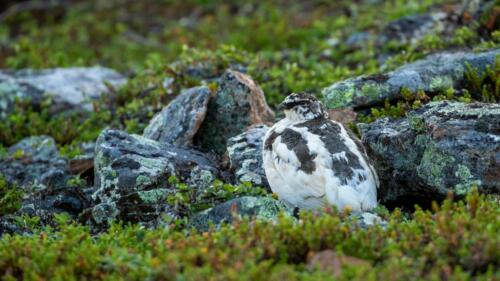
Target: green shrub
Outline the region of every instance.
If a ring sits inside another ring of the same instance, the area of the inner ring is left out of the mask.
[[[360,258],[367,262],[369,266],[345,268],[335,280],[491,280],[499,275],[500,254],[498,250],[500,225],[498,218],[500,211],[498,198],[472,192],[464,201],[453,202],[449,198],[440,205],[434,204],[433,210],[417,209],[409,219],[397,210],[385,215],[389,226],[363,229],[353,222],[342,222],[345,215],[334,212],[317,215],[303,212],[298,222],[286,216],[280,217],[276,223],[244,220],[235,222],[230,226],[204,233],[166,229],[148,230],[134,225],[130,226],[114,225],[105,233],[92,237],[87,228],[61,219],[57,230],[47,227],[30,236],[4,236],[0,241],[0,270],[8,280],[12,279],[37,280],[41,279],[62,280],[84,279],[101,280],[117,279],[140,280],[253,280],[333,280],[332,276],[315,268],[305,266],[307,259],[321,250],[332,249],[341,254]]]
[[[9,185],[3,175],[0,172],[0,216],[7,214],[12,213],[18,210],[21,206],[22,199],[23,193],[21,189],[15,185]]]

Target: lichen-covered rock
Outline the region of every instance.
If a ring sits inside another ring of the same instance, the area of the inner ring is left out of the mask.
[[[225,223],[231,223],[235,217],[246,217],[264,220],[274,220],[282,212],[291,216],[290,210],[281,202],[271,198],[265,197],[251,197],[247,196],[233,199],[206,210],[194,216],[190,220],[190,226],[195,228],[200,231],[205,231],[209,229],[211,223],[218,227]]]
[[[220,79],[219,86],[215,96],[210,100],[206,117],[196,137],[196,143],[205,150],[214,151],[218,153],[223,153],[226,149],[226,143],[229,138],[237,135],[243,132],[252,125],[270,123],[274,121],[274,113],[268,106],[261,88],[248,75],[232,70],[227,70]]]
[[[206,87],[196,87],[184,91],[178,96],[166,107],[159,113],[155,115],[146,128],[143,135],[148,138],[165,143],[173,144],[177,146],[188,146],[192,145],[194,136],[205,118],[207,110],[207,106],[210,96],[210,90]]]
[[[62,158],[52,138],[45,136],[33,136],[22,140],[8,149],[7,157],[0,162],[0,177],[4,177],[11,186],[19,186],[23,191],[22,199],[20,203],[20,208],[8,217],[0,218],[0,233],[16,233],[21,234],[31,232],[30,226],[16,225],[16,220],[12,217],[26,215],[37,218],[40,225],[51,225],[54,220],[54,214],[63,213],[74,219],[85,209],[90,206],[89,193],[92,192],[92,187],[72,186],[68,185],[68,181],[71,178],[67,161]]]
[[[459,88],[463,85],[467,69],[466,64],[469,64],[472,68],[477,69],[480,75],[485,70],[487,66],[494,66],[497,55],[500,55],[500,49],[495,49],[480,53],[463,52],[449,53],[442,53],[428,56],[427,58],[403,66],[393,71],[387,73],[368,76],[362,76],[357,78],[345,80],[334,84],[322,90],[322,94],[327,108],[333,108],[352,107],[356,109],[383,103],[386,99],[391,100],[396,100],[402,98],[401,89],[406,88],[412,92],[416,92],[421,89],[427,93],[436,93],[441,92],[450,88]]]
[[[384,228],[388,225],[387,221],[386,221],[376,214],[369,212],[367,212],[357,213],[356,212],[349,215],[349,219],[354,219],[361,228],[367,228],[377,226]]]
[[[377,43],[380,47],[391,41],[403,44],[413,44],[421,40],[426,35],[443,31],[448,24],[446,23],[447,14],[443,12],[436,12],[432,13],[413,15],[405,16],[391,22],[386,26],[377,39]]]
[[[25,189],[43,189],[47,187],[59,187],[65,184],[68,174],[68,166],[66,161],[60,155],[53,138],[46,136],[32,136],[24,139],[9,148],[7,157],[0,162],[0,171],[9,183],[18,185]]]
[[[35,227],[46,226],[50,225],[55,226],[55,214],[65,214],[71,219],[76,219],[84,210],[90,206],[90,198],[89,194],[93,188],[89,187],[62,186],[28,191],[24,193],[20,208],[12,214],[8,214],[0,217],[0,237],[4,234],[28,234],[32,233]],[[36,218],[36,224],[24,223],[29,218]]]
[[[386,118],[378,120],[370,124],[360,124],[359,128],[364,142],[376,162],[376,166],[381,183],[381,187],[378,194],[382,202],[401,202],[406,200],[411,203],[421,199],[420,203],[428,203],[434,199],[441,199],[451,192],[457,195],[464,195],[475,185],[483,192],[500,192],[500,105],[479,103],[466,104],[457,102],[433,102],[417,110],[409,113],[407,118],[393,120]]]
[[[269,127],[265,125],[261,125],[256,127],[252,128],[245,132],[229,139],[227,150],[230,162],[230,167],[234,174],[237,181],[240,182],[250,182],[254,185],[258,186],[265,187],[270,191],[269,185],[262,165],[262,148],[263,138]]]
[[[193,188],[202,188],[209,185],[217,176],[218,172],[213,162],[202,153],[188,149],[175,147],[161,143],[136,135],[130,135],[124,132],[115,130],[103,130],[96,143],[94,166],[96,192],[92,196],[95,205],[91,212],[91,216],[95,223],[102,224],[118,219],[125,221],[150,223],[155,224],[162,214],[174,215],[167,204],[166,197],[175,191],[167,179],[171,176],[176,176],[181,182],[185,182]]]
[[[55,109],[59,110],[68,109],[79,109],[92,110],[90,99],[97,99],[100,95],[109,91],[108,86],[118,87],[126,83],[126,79],[115,71],[107,68],[99,67],[74,67],[72,68],[61,68],[38,70],[0,71],[0,117],[4,117],[8,113],[16,99],[23,100],[29,100],[34,106],[38,106],[47,97],[51,97],[55,105]]]

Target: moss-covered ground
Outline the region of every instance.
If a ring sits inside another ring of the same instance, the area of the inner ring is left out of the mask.
[[[464,201],[454,202],[449,199],[429,210],[418,209],[410,215],[404,214],[397,210],[390,213],[383,210],[378,211],[390,222],[385,229],[379,226],[363,229],[353,222],[345,222],[345,215],[331,211],[318,217],[309,213],[302,213],[298,221],[288,216],[282,216],[276,223],[242,220],[220,229],[201,233],[195,231],[168,229],[147,230],[136,226],[113,225],[107,232],[95,237],[91,236],[87,228],[77,224],[68,222],[64,215],[58,218],[59,226],[39,229],[34,235],[25,237],[6,235],[0,241],[0,267],[4,280],[115,280],[119,279],[132,280],[499,280],[500,255],[499,220],[500,211],[498,198],[479,195],[473,191]],[[367,261],[360,265],[344,266],[337,277],[308,263],[314,254],[327,249],[335,250],[339,255],[353,256]]]

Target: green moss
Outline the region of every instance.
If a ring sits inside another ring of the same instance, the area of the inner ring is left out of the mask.
[[[245,182],[238,185],[233,185],[225,183],[219,180],[215,180],[210,184],[204,187],[189,187],[185,184],[181,183],[176,177],[172,176],[168,179],[169,184],[178,191],[167,196],[168,203],[176,208],[182,216],[189,216],[206,209],[227,201],[236,197],[247,196],[271,196],[263,188],[254,186],[249,182]]]
[[[441,76],[443,77],[435,77],[431,80],[430,87],[431,92],[436,92],[445,91],[448,89],[453,87],[453,82],[451,77],[445,76]]]
[[[497,197],[480,195],[475,190],[462,201],[454,202],[448,199],[441,204],[435,204],[433,210],[418,209],[408,218],[398,210],[384,213],[388,224],[385,228],[377,227],[362,229],[353,221],[345,220],[345,214],[330,212],[319,215],[302,212],[299,221],[284,215],[271,222],[261,220],[235,219],[231,225],[202,233],[164,228],[149,230],[136,225],[126,226],[115,224],[106,232],[93,237],[87,228],[63,219],[57,219],[59,224],[52,228],[46,227],[29,236],[3,236],[0,240],[0,270],[6,279],[60,279],[83,278],[95,280],[123,279],[136,280],[196,280],[200,278],[218,280],[385,280],[390,276],[390,280],[441,280],[444,275],[453,280],[491,280],[499,274],[498,268],[500,257],[497,250],[499,225],[496,218],[500,215]],[[339,275],[335,277],[317,267],[306,267],[307,261],[314,254],[327,249],[334,250],[340,255],[354,256],[365,261],[366,266],[343,266]]]

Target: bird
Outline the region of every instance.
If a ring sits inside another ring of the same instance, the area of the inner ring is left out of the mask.
[[[277,107],[284,112],[285,117],[273,125],[265,134],[262,147],[263,167],[271,189],[274,194],[289,207],[307,210],[319,210],[334,206],[339,210],[344,210],[348,209],[354,212],[368,212],[377,206],[377,190],[379,186],[378,176],[360,140],[349,130],[339,123],[329,119],[328,114],[323,105],[315,96],[309,93],[292,93]]]

